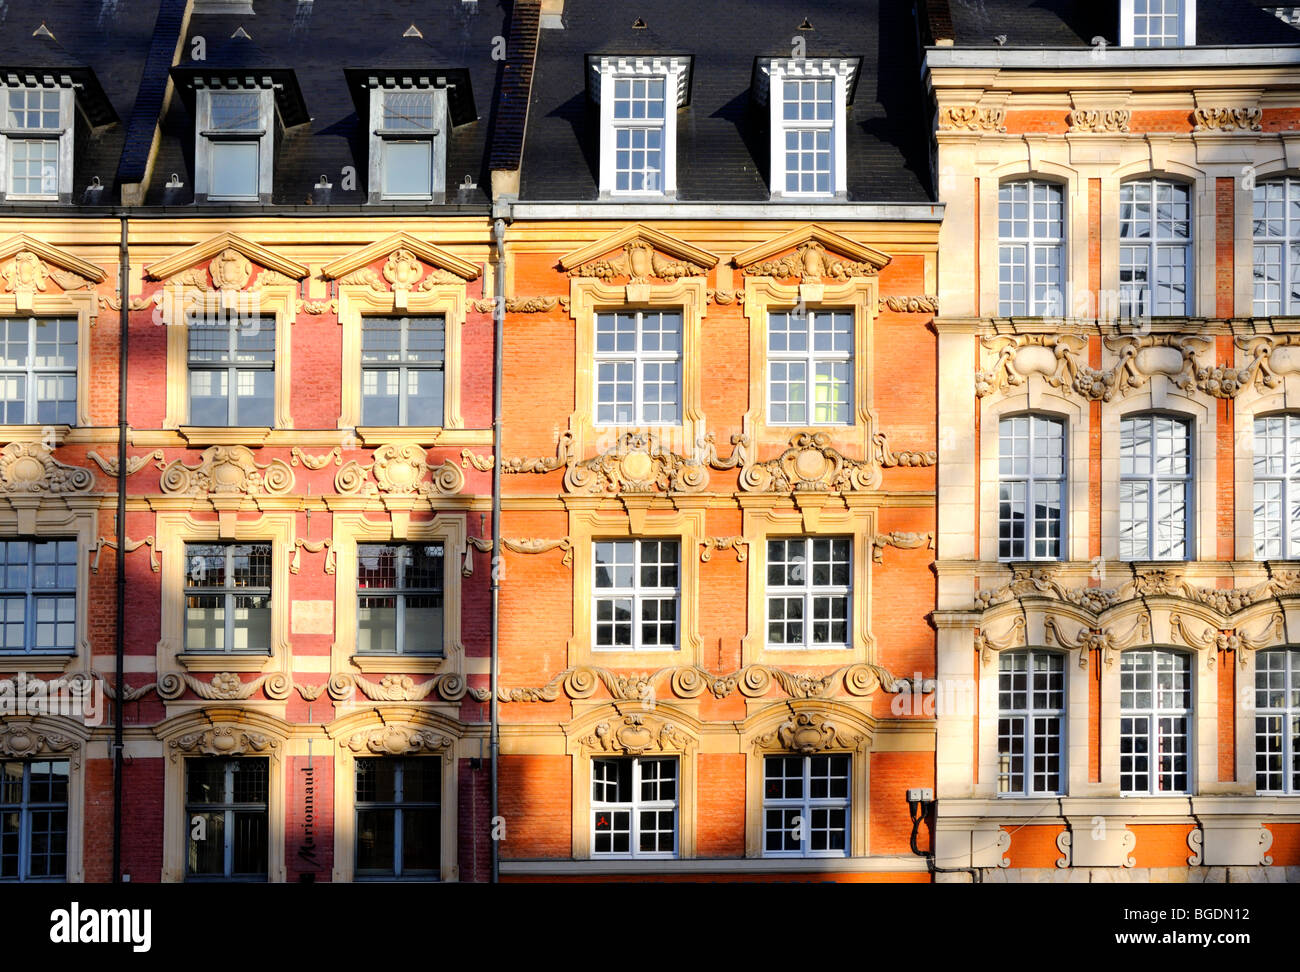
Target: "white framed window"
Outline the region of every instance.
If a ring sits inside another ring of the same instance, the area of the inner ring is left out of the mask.
[[[1143,414],[1121,418],[1120,430],[1120,558],[1124,560],[1186,560],[1191,553],[1192,477],[1191,422],[1177,417],[1157,414]]]
[[[771,58],[759,62],[758,97],[768,101],[770,136],[770,188],[773,198],[833,198],[847,193],[846,144],[846,110],[859,65],[858,59]]]
[[[592,77],[591,91],[600,109],[600,162],[599,191],[605,196],[670,196],[676,193],[676,110],[686,103],[691,63],[689,58],[625,57],[591,57],[588,62]]]
[[[999,224],[999,315],[1004,316],[1062,316],[1064,304],[1065,232],[1064,188],[1056,183],[1033,180],[1003,182],[999,188],[998,214]]]
[[[200,119],[196,155],[196,200],[211,202],[248,202],[269,201],[271,192],[273,128],[275,114],[271,89],[256,88],[224,90],[200,89],[196,104]]]
[[[820,754],[816,755],[771,755],[763,757],[764,786],[763,807],[763,857],[846,857],[850,854],[851,782],[852,755],[847,754]]]
[[[1300,414],[1280,414],[1257,417],[1254,422],[1253,490],[1255,555],[1258,559],[1300,559]]]
[[[818,649],[847,649],[851,643],[852,561],[852,537],[783,537],[768,539],[766,570],[767,650]]]
[[[7,198],[16,200],[51,201],[70,198],[71,189],[73,92],[71,88],[29,86],[4,89],[3,148],[5,157],[3,190]]]
[[[1191,187],[1184,183],[1158,179],[1145,179],[1122,183],[1120,191],[1120,316],[1134,318],[1153,316],[1186,316],[1192,312],[1191,293],[1193,253]]]
[[[999,658],[998,793],[1030,796],[1063,793],[1064,767],[1065,683],[1065,656],[1058,652],[1024,650],[1001,652]]]
[[[592,759],[592,857],[674,858],[678,851],[677,817],[679,802],[678,761],[676,757],[604,757]]]
[[[67,875],[69,808],[69,762],[65,760],[0,760],[0,882],[64,881]]]
[[[373,94],[376,103],[378,122],[372,135],[372,151],[376,157],[378,172],[372,182],[372,200],[431,200],[445,190],[445,154],[447,118],[446,86],[395,89],[375,88]]]
[[[219,317],[212,320],[200,319],[189,325],[188,364],[190,391],[189,416],[191,425],[215,427],[228,426],[269,427],[275,424],[275,387],[276,327],[274,321],[257,318],[229,322]]]
[[[444,544],[364,544],[357,544],[358,627],[356,651],[360,654],[440,654],[443,648],[444,570]]]
[[[1126,47],[1157,47],[1190,46],[1195,45],[1196,27],[1196,0],[1121,0],[1120,44]]]
[[[1281,649],[1258,652],[1255,657],[1256,674],[1255,683],[1255,741],[1256,787],[1258,793],[1285,794],[1300,794],[1300,649]]]
[[[213,544],[186,543],[184,548],[186,568],[184,596],[186,604],[184,638],[184,652],[191,654],[247,653],[252,654],[270,654],[272,617],[272,544],[266,543]]]
[[[70,653],[76,652],[77,602],[77,540],[68,539],[17,539],[0,541],[0,654],[15,655]]]
[[[1300,179],[1287,178],[1260,182],[1255,185],[1253,204],[1253,313],[1258,316],[1300,315]]]
[[[1120,687],[1121,715],[1120,738],[1120,786],[1122,795],[1184,794],[1190,792],[1190,774],[1192,695],[1191,655],[1157,648],[1125,651],[1121,656]]]
[[[76,426],[77,420],[78,319],[30,318],[0,319],[0,424],[12,425],[31,424]]]
[[[596,425],[679,425],[682,420],[682,315],[680,311],[629,310],[597,313],[595,323],[596,337],[594,359]]]
[[[807,310],[770,313],[768,324],[768,368],[769,372],[768,423],[774,425],[848,425],[853,423],[854,315],[851,310]]]
[[[679,647],[680,545],[676,540],[595,540],[593,547],[595,572],[594,595],[595,600],[593,645],[596,650],[641,651],[674,651]]]
[[[361,424],[368,426],[412,426],[441,427],[445,420],[446,322],[443,316],[390,318],[367,316],[362,318],[361,340]]]
[[[407,758],[380,757],[355,759],[355,877],[359,880],[437,880],[441,865],[441,803],[442,769],[441,760],[427,757]]]
[[[1059,560],[1062,556],[1066,487],[1065,424],[1063,420],[1036,414],[1003,417],[999,423],[999,560]]]
[[[268,876],[268,760],[264,758],[223,758],[202,757],[185,759],[185,830],[187,834],[186,881],[266,881]]]

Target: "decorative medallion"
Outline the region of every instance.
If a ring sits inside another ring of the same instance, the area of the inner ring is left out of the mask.
[[[295,479],[292,467],[281,459],[273,459],[268,463],[259,465],[249,447],[235,446],[211,446],[201,453],[199,463],[191,466],[178,459],[165,466],[160,481],[161,490],[167,494],[193,495],[214,494],[256,494],[281,495],[292,491]]]

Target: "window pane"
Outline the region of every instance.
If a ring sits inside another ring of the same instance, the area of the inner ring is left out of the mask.
[[[385,140],[384,145],[383,174],[383,192],[385,196],[400,197],[427,198],[431,195],[432,179],[432,143],[428,141],[403,141]]]
[[[212,142],[210,160],[211,166],[209,198],[217,199],[257,199],[259,190],[259,145],[255,142]]]

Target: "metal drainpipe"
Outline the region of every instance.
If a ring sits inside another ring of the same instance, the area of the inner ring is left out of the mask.
[[[504,293],[505,281],[505,219],[494,220],[493,232],[496,254],[494,299],[493,426],[494,457],[492,483],[492,530],[490,664],[491,823],[494,838],[499,809],[499,776],[498,772],[500,740],[498,690],[499,668],[499,600],[501,556],[501,525],[502,409],[503,342],[505,307]],[[498,883],[500,859],[498,839],[491,840],[491,883]]]
[[[126,588],[125,561],[126,544],[125,539],[127,444],[127,397],[128,377],[127,358],[129,338],[129,275],[128,216],[120,213],[119,286],[120,308],[119,313],[118,464],[116,518],[115,531],[116,535],[115,686],[113,702],[114,739],[113,746],[113,848],[112,883],[120,883],[122,870],[123,782],[123,745],[124,651]]]

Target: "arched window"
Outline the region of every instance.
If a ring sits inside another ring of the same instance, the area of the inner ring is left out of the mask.
[[[1288,178],[1256,183],[1254,191],[1253,220],[1253,270],[1254,276],[1253,313],[1258,316],[1286,315],[1300,313],[1300,180]]]
[[[1192,690],[1191,655],[1157,648],[1126,651],[1121,657],[1120,688],[1121,714],[1120,739],[1120,788],[1123,795],[1154,795],[1188,793],[1190,789]]]
[[[1157,413],[1123,417],[1120,428],[1120,558],[1124,560],[1185,560],[1190,555],[1192,465],[1190,421]]]
[[[1288,559],[1300,557],[1300,413],[1259,417],[1254,421],[1254,481],[1253,488],[1255,556],[1260,559]]]
[[[1005,560],[1059,560],[1062,554],[1065,484],[1065,426],[1062,420],[1042,415],[1017,415],[1004,418],[999,422],[999,558]]]
[[[1027,795],[1057,794],[1063,792],[1064,767],[1065,685],[1064,656],[1058,652],[1021,650],[1001,653],[999,658],[998,789],[1000,793]]]
[[[1004,316],[1059,316],[1063,314],[1065,230],[1063,191],[1061,185],[1033,180],[1002,183],[999,190],[999,315]]]
[[[1300,793],[1300,649],[1261,651],[1256,656],[1255,704],[1256,788],[1261,793]]]
[[[1185,316],[1191,313],[1190,293],[1192,258],[1191,186],[1158,178],[1125,182],[1120,188],[1120,317]]]

